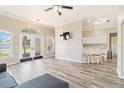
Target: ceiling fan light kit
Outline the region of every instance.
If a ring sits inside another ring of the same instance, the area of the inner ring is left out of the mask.
[[[50,10],[53,10],[55,12],[56,11],[61,17],[62,13],[62,9],[68,9],[72,10],[74,8],[71,6],[59,5],[53,5],[53,6],[43,11],[45,11],[46,12]]]

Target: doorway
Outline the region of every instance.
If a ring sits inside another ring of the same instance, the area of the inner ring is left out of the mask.
[[[109,33],[109,48],[108,55],[108,59],[112,59],[114,57],[118,58],[117,57],[117,33]]]
[[[117,36],[113,36],[115,37],[112,37],[111,43],[112,51],[112,57],[117,57]]]
[[[42,52],[41,48],[42,50],[41,42],[42,44],[42,40],[40,35],[34,34],[24,33],[20,33],[20,42],[19,40],[20,46],[19,44],[20,48],[20,57],[19,55],[20,59],[20,62],[25,62],[26,61],[38,59],[43,58]]]

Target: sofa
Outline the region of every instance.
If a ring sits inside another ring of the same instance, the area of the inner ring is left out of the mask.
[[[6,70],[6,64],[0,64],[0,88],[13,88],[19,85],[17,83],[15,80]]]
[[[6,64],[0,64],[0,88],[69,88],[69,83],[65,81],[55,77],[54,76],[47,73],[41,76],[37,77],[33,79],[23,83],[19,85],[17,83],[13,77],[6,71]]]

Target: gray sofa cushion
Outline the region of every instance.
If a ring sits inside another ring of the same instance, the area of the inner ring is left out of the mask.
[[[43,75],[28,81],[16,87],[21,88],[68,88],[69,86],[68,82],[64,81],[53,76],[49,74],[45,74]]]
[[[6,64],[0,64],[0,88],[10,88],[18,86],[17,85],[17,84],[14,78],[7,72],[6,71]]]
[[[3,72],[1,73],[0,74],[0,79],[3,78],[8,77],[9,73],[7,72]]]
[[[0,88],[10,88],[18,86],[17,85],[17,84],[13,77],[7,72],[6,71],[6,64],[0,64]]]
[[[18,86],[17,85],[16,81],[14,79],[8,72],[3,72],[1,73],[0,74],[0,88],[10,88]]]

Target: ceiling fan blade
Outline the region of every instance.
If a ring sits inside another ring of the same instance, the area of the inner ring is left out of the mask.
[[[43,11],[45,11],[46,12],[54,8],[52,7],[49,8]]]
[[[69,6],[65,6],[63,5],[60,7],[68,9],[73,9],[73,7]]]

